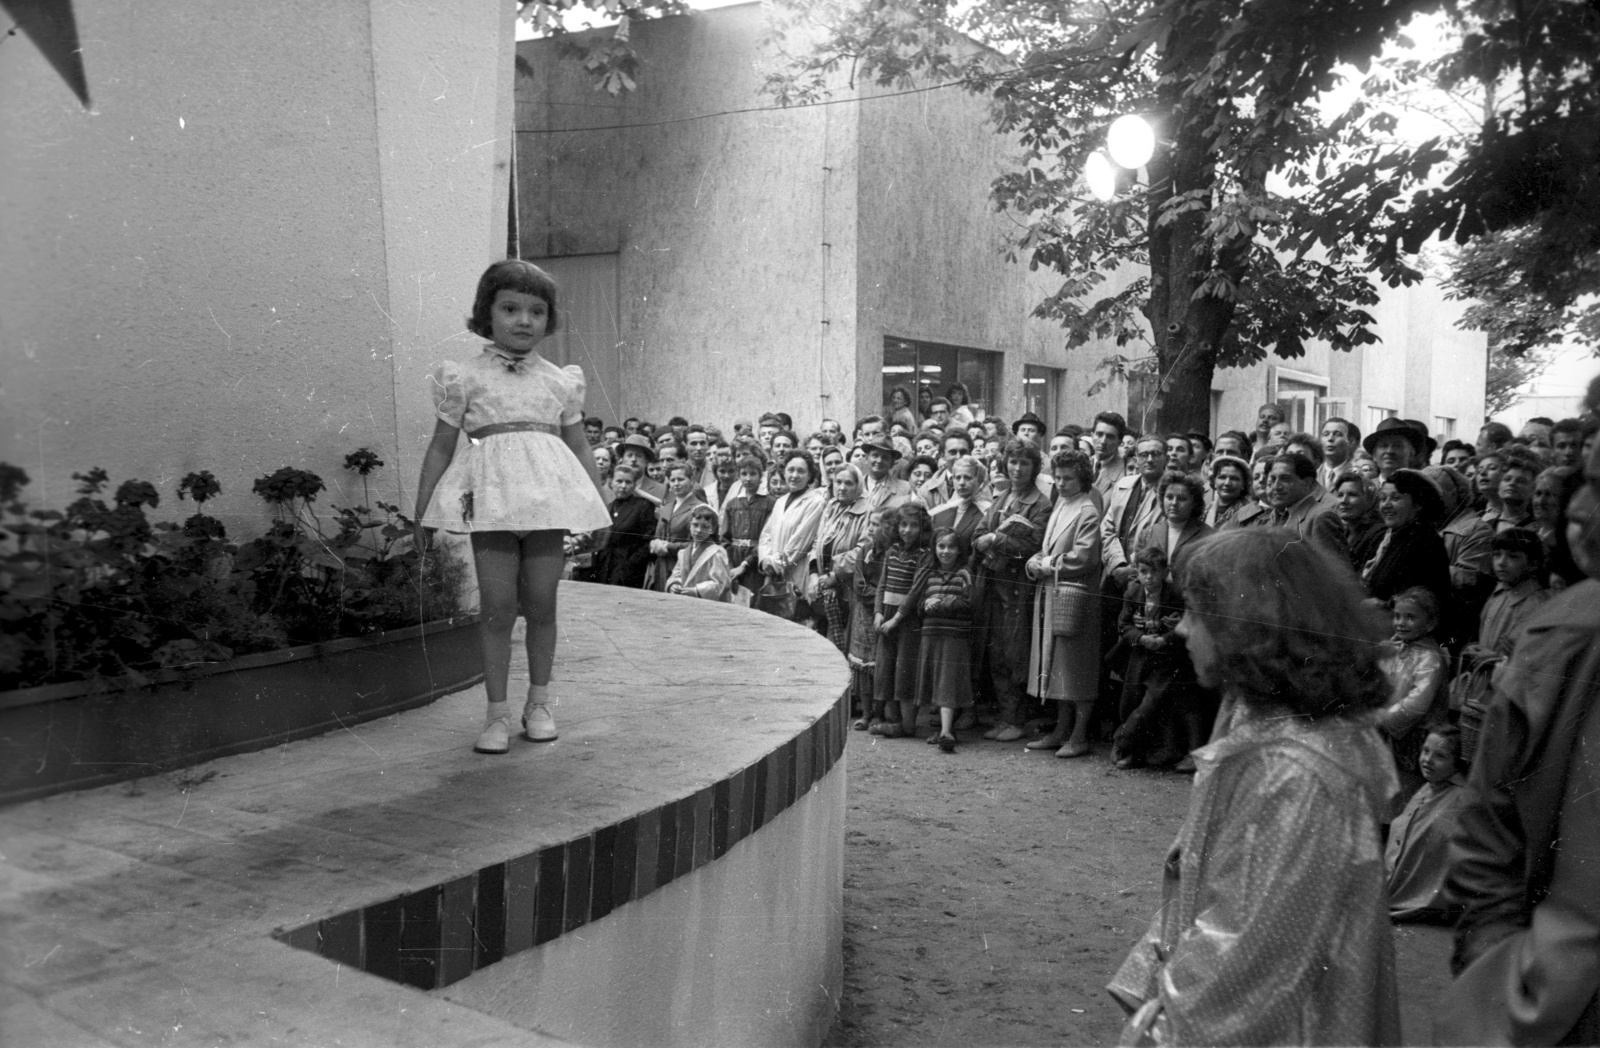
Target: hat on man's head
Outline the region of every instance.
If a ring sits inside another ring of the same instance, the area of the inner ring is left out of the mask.
[[[1420,420],[1410,419],[1400,420],[1415,430],[1421,435],[1425,443],[1425,453],[1430,459],[1438,447],[1437,441],[1431,437],[1428,425]]]
[[[898,460],[903,457],[902,452],[898,449],[887,435],[879,433],[874,435],[859,442],[856,447],[864,451],[883,451],[891,455],[893,460]]]
[[[639,450],[646,456],[647,460],[652,462],[657,460],[658,456],[649,438],[638,434],[632,434],[625,438],[617,447],[619,456],[630,448]]]
[[[1427,452],[1428,437],[1415,427],[1400,419],[1391,417],[1383,419],[1372,433],[1368,434],[1363,441],[1362,446],[1371,455],[1379,438],[1391,435],[1399,435],[1404,437],[1412,447],[1415,454],[1421,455]]]
[[[1038,429],[1041,434],[1047,431],[1047,427],[1043,420],[1033,412],[1029,411],[1020,416],[1011,426],[1011,431],[1014,436],[1019,426],[1023,424],[1032,424]]]

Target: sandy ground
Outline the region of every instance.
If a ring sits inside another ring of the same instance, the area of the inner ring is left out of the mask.
[[[886,740],[855,731],[848,742],[849,798],[845,860],[845,982],[840,1014],[824,1044],[835,1046],[904,1045],[1115,1045],[1123,1014],[1103,988],[1160,902],[1160,862],[1186,812],[1190,779],[1167,771],[1115,771],[1102,748],[1088,759],[1058,760],[1048,751],[1027,753],[1019,743],[971,742],[948,756],[916,739]],[[1429,1008],[1447,981],[1448,931],[1409,927],[1396,929],[1407,1044],[1429,1044]]]

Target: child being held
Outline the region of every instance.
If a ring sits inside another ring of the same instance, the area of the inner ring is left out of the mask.
[[[1470,762],[1476,750],[1478,736],[1492,688],[1492,672],[1510,656],[1523,626],[1551,596],[1543,584],[1544,544],[1533,530],[1513,527],[1494,536],[1492,547],[1492,571],[1498,584],[1481,611],[1478,640],[1462,649],[1460,671],[1451,686],[1449,704],[1458,715],[1461,730],[1460,753],[1463,761]]]
[[[917,709],[917,681],[921,636],[921,611],[910,602],[911,591],[928,558],[929,516],[923,504],[909,501],[885,515],[885,521],[894,520],[896,538],[884,555],[875,597],[873,621],[879,635],[874,676],[874,702],[882,711],[876,734],[889,738],[914,735]]]
[[[1390,915],[1393,920],[1449,920],[1453,909],[1446,901],[1445,882],[1449,866],[1449,843],[1466,800],[1464,768],[1459,759],[1460,736],[1456,728],[1440,724],[1429,727],[1417,764],[1424,782],[1391,825],[1385,855],[1390,901]]]
[[[1129,586],[1119,618],[1119,647],[1129,649],[1120,710],[1120,725],[1113,737],[1113,757],[1116,768],[1129,769],[1149,762],[1158,766],[1176,764],[1188,753],[1183,738],[1189,733],[1183,717],[1193,711],[1193,689],[1198,687],[1183,639],[1173,631],[1184,613],[1181,599],[1168,578],[1168,555],[1159,545],[1150,545],[1140,549],[1133,559],[1137,579]],[[1195,725],[1196,746],[1205,742],[1199,725]]]
[[[677,552],[676,564],[668,580],[665,592],[723,602],[730,602],[732,585],[726,550],[712,540],[717,528],[717,513],[708,505],[701,504],[692,509],[688,527],[690,543]]]
[[[1390,701],[1377,714],[1377,727],[1389,741],[1401,782],[1402,793],[1390,815],[1397,815],[1400,804],[1423,783],[1417,760],[1427,733],[1426,724],[1443,714],[1441,699],[1446,672],[1446,655],[1432,635],[1439,623],[1439,604],[1433,592],[1423,587],[1412,587],[1394,597],[1392,611],[1394,634],[1389,644],[1390,651],[1379,663],[1390,683]]]
[[[971,637],[973,618],[973,579],[966,567],[970,554],[970,542],[956,530],[947,528],[936,532],[933,543],[934,561],[915,584],[913,596],[921,616],[921,650],[917,693],[921,701],[939,708],[940,729],[927,740],[946,753],[956,752],[955,720],[959,711],[973,706]]]

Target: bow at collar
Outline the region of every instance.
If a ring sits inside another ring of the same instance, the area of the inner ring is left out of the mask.
[[[485,352],[492,356],[506,371],[513,373],[520,373],[524,371],[528,360],[532,356],[532,352],[518,356],[508,352],[493,344],[488,344],[485,348]]]

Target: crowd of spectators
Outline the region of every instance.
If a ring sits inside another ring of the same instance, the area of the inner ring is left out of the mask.
[[[675,417],[666,422],[584,420],[614,522],[610,529],[569,539],[573,578],[747,604],[811,625],[850,659],[858,727],[891,737],[914,734],[930,719],[930,739],[952,749],[958,733],[982,726],[985,737],[1079,757],[1097,740],[1111,743],[1115,765],[1193,768],[1188,753],[1208,740],[1220,712],[1217,694],[1199,685],[1174,627],[1183,610],[1173,571],[1187,549],[1212,531],[1281,527],[1351,567],[1372,607],[1393,619],[1389,668],[1395,699],[1379,719],[1410,793],[1423,783],[1420,758],[1431,725],[1451,724],[1458,763],[1470,763],[1495,667],[1508,657],[1518,627],[1547,597],[1583,577],[1566,538],[1566,508],[1582,483],[1581,459],[1595,439],[1595,419],[1531,420],[1518,435],[1491,421],[1473,443],[1436,441],[1423,423],[1391,417],[1365,436],[1349,419],[1331,418],[1315,434],[1292,431],[1279,404],[1263,405],[1252,432],[1142,434],[1113,411],[1051,433],[1032,412],[1011,423],[976,410],[959,383],[940,396],[895,386],[885,410],[846,427],[831,419],[803,438],[781,411],[722,427]],[[943,731],[933,712],[941,707],[956,711]]]

